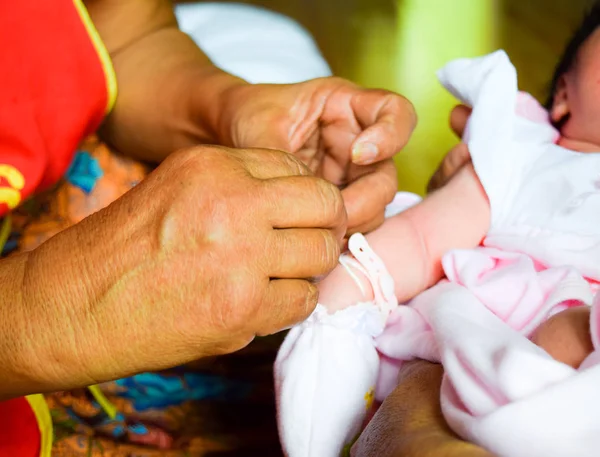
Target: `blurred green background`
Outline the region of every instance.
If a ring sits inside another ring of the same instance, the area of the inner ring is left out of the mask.
[[[588,0],[248,0],[243,2],[258,5],[289,15],[301,23],[313,34],[335,73],[369,87],[378,87],[400,92],[414,103],[419,117],[419,125],[408,147],[398,156],[397,165],[401,189],[423,194],[425,184],[441,158],[458,141],[448,128],[448,114],[456,102],[439,86],[434,72],[452,58],[475,56],[501,48],[506,50],[519,71],[519,86],[543,101],[557,59],[573,29],[578,23]]]

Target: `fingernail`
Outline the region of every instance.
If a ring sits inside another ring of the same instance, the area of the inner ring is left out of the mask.
[[[354,146],[352,153],[352,161],[356,164],[362,165],[366,165],[374,162],[377,157],[378,153],[378,148],[375,144],[366,142],[368,143],[359,143]]]

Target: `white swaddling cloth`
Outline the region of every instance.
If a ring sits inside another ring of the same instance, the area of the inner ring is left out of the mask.
[[[465,439],[477,443],[499,456],[522,457],[591,457],[600,455],[600,368],[597,364],[599,344],[597,329],[600,303],[597,297],[593,304],[589,325],[595,350],[577,370],[553,359],[527,338],[535,326],[573,301],[590,305],[600,274],[600,154],[578,153],[556,145],[557,134],[546,117],[536,115],[533,104],[520,104],[515,69],[503,50],[487,56],[451,62],[438,73],[440,81],[460,99],[474,107],[465,140],[468,144],[475,170],[489,198],[492,211],[491,228],[479,252],[512,252],[537,264],[539,282],[546,282],[553,274],[555,283],[537,307],[535,300],[517,301],[518,306],[508,315],[491,300],[486,300],[477,284],[448,284],[455,289],[436,298],[427,318],[437,341],[445,373],[441,396],[443,414],[452,429]],[[504,274],[500,267],[495,273],[499,295],[521,281],[521,275]],[[466,277],[468,269],[477,262],[464,260],[456,276]]]
[[[288,457],[327,457],[339,456],[345,446],[351,443],[360,431],[367,411],[373,399],[379,367],[379,356],[375,347],[374,337],[382,333],[387,315],[396,304],[392,283],[381,287],[388,296],[372,302],[361,303],[329,315],[324,307],[319,305],[307,321],[291,329],[279,351],[275,365],[275,383],[277,403],[279,432],[284,452]],[[420,197],[407,193],[398,193],[394,201],[387,207],[386,216],[390,217],[419,202]],[[350,249],[358,260],[362,257],[360,251],[362,238],[354,236],[350,242]],[[362,264],[369,263],[368,257]],[[393,296],[389,297],[390,286]]]
[[[438,74],[443,84],[460,99],[474,106],[466,137],[473,159],[474,167],[488,195],[492,211],[492,226],[484,243],[486,247],[451,253],[444,259],[444,268],[451,281],[439,284],[392,312],[385,330],[376,337],[378,350],[389,358],[401,361],[421,356],[444,363],[445,372],[441,394],[442,412],[454,432],[502,457],[592,457],[600,455],[600,298],[593,302],[590,327],[595,350],[577,370],[555,360],[527,338],[536,325],[571,302],[592,306],[593,282],[600,280],[600,154],[579,154],[554,145],[556,132],[546,120],[533,119],[514,112],[517,102],[516,71],[502,50],[478,59],[463,59],[451,63]],[[360,332],[360,343],[348,342],[350,335],[331,330],[331,322],[322,321],[327,330],[316,329],[315,322],[290,335],[275,365],[280,433],[287,456],[335,457],[359,430],[366,407],[365,390],[375,383],[373,349],[365,342],[377,332]],[[357,364],[354,369],[348,364],[334,374],[309,367],[343,364],[347,361]],[[508,312],[502,297],[519,305]],[[491,262],[500,266],[499,271],[483,270]],[[319,338],[306,337],[312,331],[322,332]],[[519,287],[523,294],[516,294],[510,288]],[[536,300],[522,300],[530,294]],[[370,356],[357,357],[359,351]],[[332,379],[318,378],[321,373]]]
[[[547,114],[532,98],[520,97],[517,89],[516,72],[503,50],[480,58],[456,60],[444,67],[438,75],[442,83],[462,101],[474,107],[464,140],[468,144],[475,170],[487,194],[492,210],[491,227],[483,242],[484,247],[450,252],[443,257],[444,271],[449,281],[436,285],[393,313],[377,343],[378,350],[386,356],[386,362],[395,359],[399,364],[417,354],[423,341],[435,342],[437,353],[430,353],[430,360],[442,362],[445,372],[441,393],[442,412],[450,427],[463,438],[480,445],[498,456],[515,457],[591,457],[600,455],[600,343],[598,336],[600,301],[592,299],[600,274],[600,154],[584,154],[567,150],[555,144],[557,133],[548,121]],[[552,314],[576,305],[591,305],[590,329],[595,350],[577,370],[555,360],[528,339],[534,329]]]

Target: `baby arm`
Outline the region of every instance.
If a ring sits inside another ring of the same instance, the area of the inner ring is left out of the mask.
[[[396,296],[400,302],[404,302],[436,283],[443,277],[441,262],[443,256],[448,250],[477,247],[489,229],[490,212],[489,203],[482,187],[471,165],[467,165],[444,187],[431,194],[421,203],[389,219],[378,229],[366,236],[369,245],[383,261],[394,280]],[[353,305],[360,301],[372,300],[372,295],[364,296],[357,284],[343,267],[340,265],[319,284],[320,297],[319,301],[331,312]],[[364,290],[373,294],[367,278],[358,271],[354,271]]]

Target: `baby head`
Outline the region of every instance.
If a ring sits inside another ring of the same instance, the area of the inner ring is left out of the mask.
[[[547,104],[552,122],[559,128],[561,135],[559,144],[567,148],[583,152],[600,152],[600,1],[596,1],[586,15],[580,26],[568,44],[559,63],[556,68],[551,87],[551,95]]]

